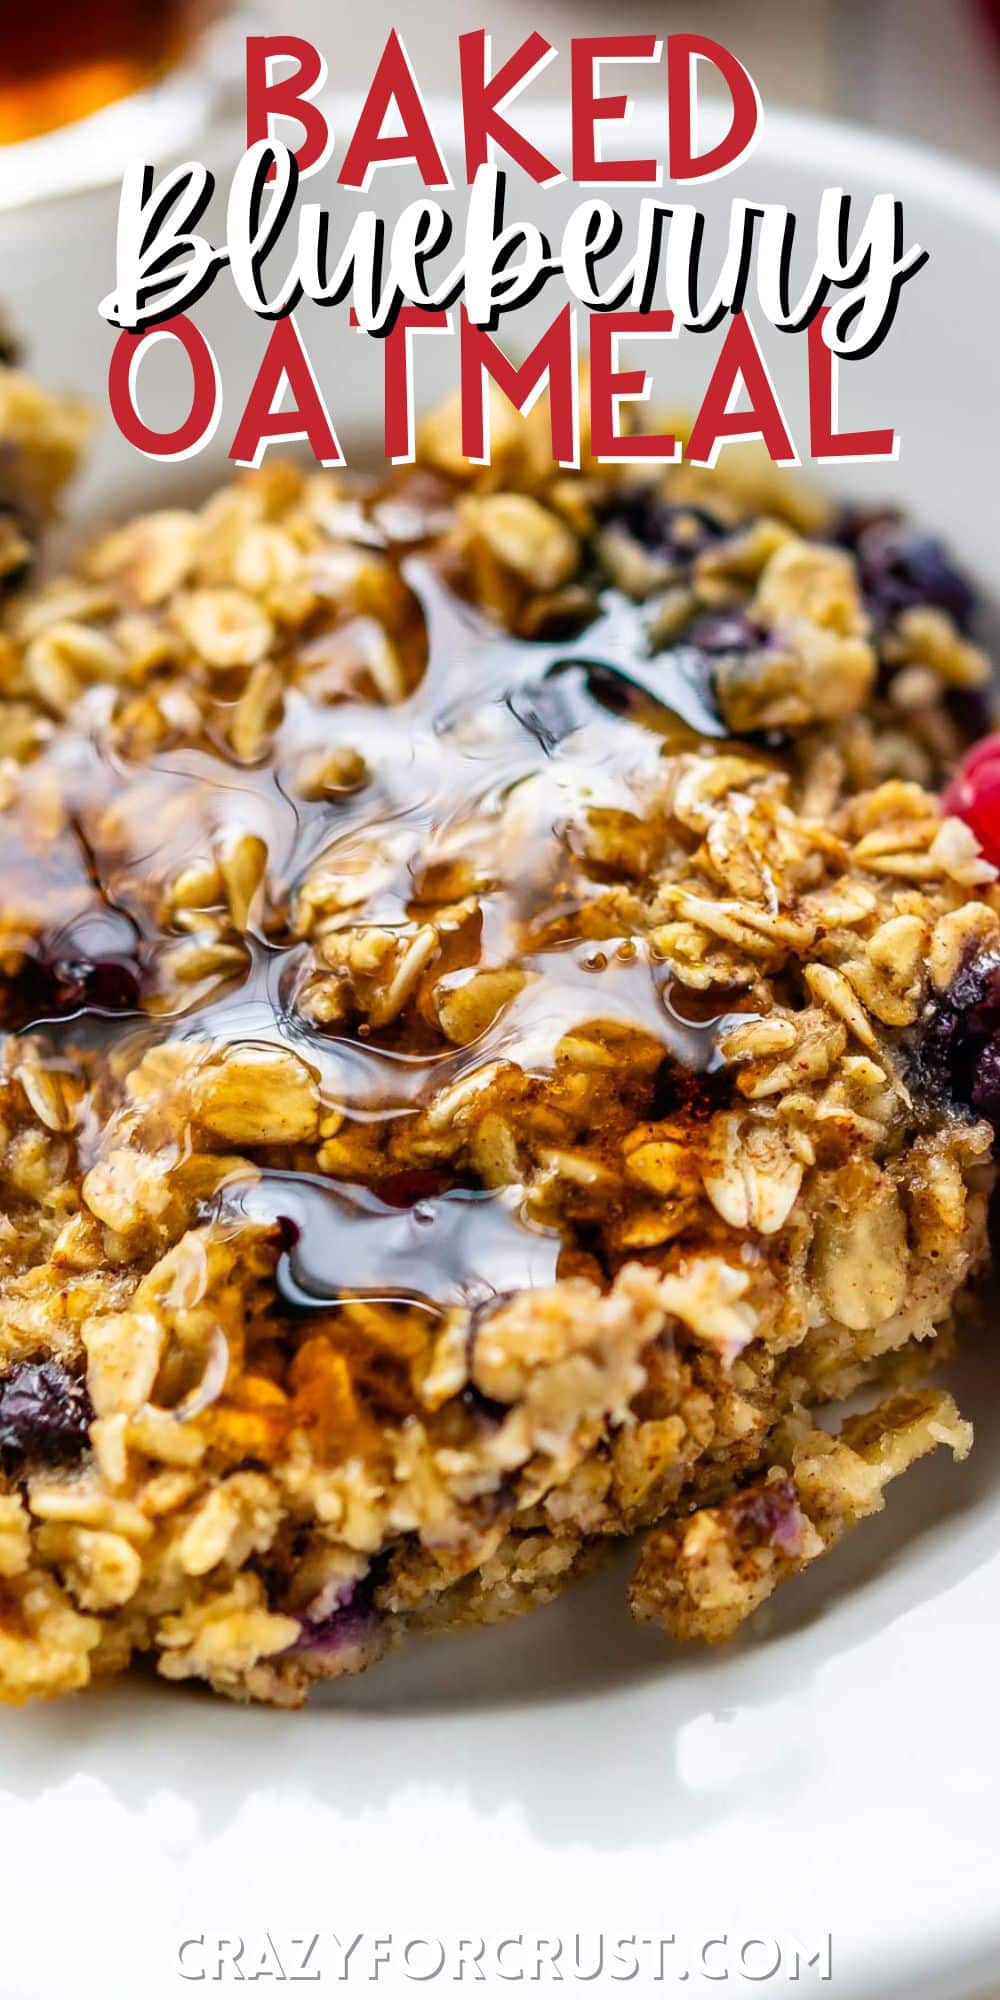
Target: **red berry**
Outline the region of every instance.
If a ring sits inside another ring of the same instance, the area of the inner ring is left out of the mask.
[[[945,811],[963,819],[975,834],[987,858],[1000,865],[1000,734],[991,734],[975,745],[968,753],[942,799]]]

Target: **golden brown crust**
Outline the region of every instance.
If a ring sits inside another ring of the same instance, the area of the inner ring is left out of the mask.
[[[815,502],[768,474],[668,472],[661,485],[683,552],[651,552],[632,531],[620,473],[553,477],[529,423],[484,475],[455,464],[439,421],[418,468],[359,495],[335,477],[275,468],[238,482],[202,507],[134,520],[84,552],[72,574],[9,598],[2,625],[6,759],[0,769],[0,956],[7,1027],[0,1092],[0,1442],[0,1691],[10,1700],[77,1687],[150,1651],[167,1678],[202,1677],[224,1693],[294,1704],[315,1678],[368,1665],[407,1627],[484,1622],[546,1600],[620,1535],[653,1522],[632,1603],[684,1635],[718,1636],[867,1507],[844,1500],[862,1433],[827,1451],[800,1412],[916,1365],[984,1255],[991,1128],[913,1076],[921,1029],[970,957],[1000,951],[1000,896],[968,829],[943,815],[932,782],[956,744],[947,691],[982,681],[986,662],[942,611],[924,607],[873,631],[856,565]],[[5,1421],[4,1389],[45,1360],[88,1387],[89,1433],[55,1459]],[[909,1428],[892,1404],[877,1442],[875,1484],[930,1441],[965,1442],[940,1398]],[[707,614],[743,621],[728,652],[689,638]],[[760,1539],[781,1488],[799,1539]],[[683,554],[697,507],[715,521],[707,546]]]
[[[971,1427],[960,1419],[951,1396],[931,1391],[895,1395],[864,1417],[846,1420],[837,1437],[792,1421],[773,1441],[775,1461],[764,1475],[718,1506],[701,1508],[682,1521],[652,1531],[645,1540],[630,1591],[630,1606],[637,1619],[659,1621],[674,1639],[724,1642],[777,1587],[835,1544],[851,1526],[884,1507],[883,1487],[918,1459],[944,1444],[959,1459],[966,1457],[972,1442]]]

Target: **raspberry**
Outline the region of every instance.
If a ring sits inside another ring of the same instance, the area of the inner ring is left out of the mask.
[[[991,734],[975,745],[965,757],[953,781],[944,793],[942,802],[946,811],[964,820],[975,834],[987,858],[1000,866],[1000,734]]]

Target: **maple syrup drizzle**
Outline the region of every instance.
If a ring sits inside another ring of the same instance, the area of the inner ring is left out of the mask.
[[[671,1003],[665,972],[642,939],[581,940],[571,929],[586,874],[567,875],[566,824],[581,807],[641,812],[641,782],[653,776],[664,746],[689,747],[723,734],[687,645],[650,657],[638,608],[608,591],[593,622],[574,640],[518,640],[470,608],[408,542],[395,554],[426,628],[427,666],[413,692],[395,707],[350,698],[326,705],[290,684],[268,758],[248,767],[227,754],[221,730],[131,760],[113,737],[114,689],[93,687],[21,774],[21,796],[0,818],[0,968],[5,1025],[41,1035],[55,1059],[101,1064],[114,1044],[132,1060],[163,1039],[284,1044],[306,1059],[317,1075],[325,1104],[361,1122],[411,1115],[439,1089],[498,1057],[540,1073],[552,1067],[559,1037],[590,1022],[615,1022],[656,1038],[674,1063],[699,1071],[710,1063],[719,1022],[686,1019]],[[401,1209],[372,1189],[268,1170],[236,1199],[242,1216],[284,1223],[281,1290],[294,1310],[345,1296],[474,1304],[498,1291],[552,1280],[559,1243],[524,1224],[515,1194],[448,1188]],[[294,997],[311,952],[289,923],[296,890],[319,870],[358,879],[358,904],[342,920],[392,926],[434,911],[434,888],[458,859],[472,867],[481,916],[479,965],[519,964],[526,976],[520,992],[472,1047],[408,1045],[406,1035],[318,1031],[296,1009]],[[243,831],[261,836],[268,850],[267,888],[247,923],[244,967],[207,999],[171,1015],[147,1011],[160,956],[177,937],[159,910],[162,885],[184,865],[210,856]],[[310,804],[296,794],[296,773],[307,754],[338,745],[361,754],[367,779],[338,798]],[[560,912],[569,933],[554,943],[532,944]],[[373,539],[372,523],[359,513],[358,539]]]
[[[283,1243],[276,1278],[284,1306],[296,1312],[325,1309],[342,1300],[415,1306],[434,1314],[451,1305],[479,1306],[504,1293],[551,1283],[556,1276],[560,1244],[559,1235],[531,1227],[520,1215],[518,1190],[490,1191],[449,1187],[420,1192],[420,1174],[408,1176],[416,1184],[413,1199],[389,1198],[391,1183],[372,1189],[307,1174],[265,1169],[258,1180],[240,1191],[228,1209],[253,1222],[277,1226]]]

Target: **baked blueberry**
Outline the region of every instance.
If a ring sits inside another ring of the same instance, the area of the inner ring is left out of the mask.
[[[80,1457],[87,1446],[93,1412],[84,1382],[70,1375],[55,1359],[19,1361],[0,1382],[0,1458],[6,1471],[16,1470],[26,1465],[66,1464]]]

